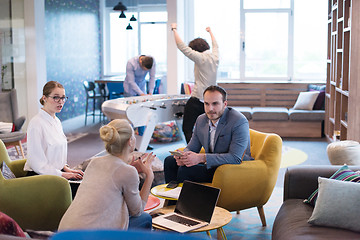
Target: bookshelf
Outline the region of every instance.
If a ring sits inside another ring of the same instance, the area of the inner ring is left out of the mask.
[[[359,49],[360,43],[360,1],[356,0],[329,0],[328,15],[328,37],[327,60],[327,78],[326,95],[325,99],[326,103],[325,134],[331,141],[342,140],[351,140],[360,141],[360,73],[359,69],[360,63],[360,53]]]

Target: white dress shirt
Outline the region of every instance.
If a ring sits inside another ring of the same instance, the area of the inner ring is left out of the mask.
[[[210,141],[209,148],[212,153],[214,151],[215,137],[216,129],[218,125],[219,121],[218,119],[214,125],[210,119],[209,121],[209,125]]]
[[[45,111],[41,109],[37,115],[30,121],[27,132],[27,161],[24,167],[24,170],[29,171],[33,171],[39,174],[54,175],[61,176],[61,169],[63,169],[67,162],[67,140],[60,121],[57,117],[54,118]]]
[[[153,91],[155,86],[155,82],[156,64],[154,59],[152,69],[148,70],[144,70],[141,66],[139,60],[140,56],[142,55],[131,58],[127,63],[126,70],[126,75],[124,83],[123,82],[124,88],[124,92],[126,97],[133,96],[138,96],[142,94],[142,93],[147,94],[146,87],[146,82],[145,78],[148,73],[149,75],[149,93],[153,93]]]

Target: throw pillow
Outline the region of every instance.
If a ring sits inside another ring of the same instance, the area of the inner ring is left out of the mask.
[[[10,235],[22,237],[26,237],[25,233],[23,231],[20,227],[12,218],[5,214],[1,212],[0,213],[0,234]]]
[[[320,91],[318,96],[314,104],[313,109],[314,110],[324,110],[325,108],[325,91]],[[314,90],[309,90],[312,91],[316,91]]]
[[[308,221],[308,223],[321,226],[334,227],[355,231],[360,231],[360,226],[358,218],[360,214],[360,184],[355,183],[323,178],[319,177],[319,194],[318,199],[312,214]]]
[[[316,100],[314,105],[313,110],[324,110],[325,108],[325,95],[326,85],[321,85],[309,84],[308,87],[308,91],[318,91],[320,92]]]
[[[344,165],[331,176],[330,179],[333,179],[343,181],[356,182],[356,183],[360,182],[360,172],[355,172],[349,169],[347,165]],[[309,197],[308,199],[304,200],[304,203],[311,204],[309,205],[315,206],[316,201],[318,196],[318,189],[316,189]]]
[[[5,179],[11,179],[16,178],[16,177],[9,167],[7,166],[5,162],[3,162],[2,169],[2,174]]]
[[[319,94],[319,91],[312,91],[310,92],[300,92],[296,102],[293,108],[293,109],[300,110],[312,110],[314,106],[314,104]]]
[[[9,133],[14,131],[15,129],[15,125],[12,123],[4,122],[0,122],[0,133]]]

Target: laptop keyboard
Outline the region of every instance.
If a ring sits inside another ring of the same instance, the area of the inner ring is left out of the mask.
[[[179,223],[183,225],[185,225],[189,227],[199,224],[200,222],[195,221],[182,217],[178,215],[171,215],[163,218]]]

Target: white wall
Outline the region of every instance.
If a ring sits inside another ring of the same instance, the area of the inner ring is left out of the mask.
[[[184,26],[184,4],[182,0],[167,0],[168,21],[167,50],[167,83],[166,90],[167,94],[176,94],[180,93],[181,82],[184,82],[184,57],[182,53],[177,49],[171,28],[171,23],[176,23],[180,25]],[[183,37],[183,31],[179,30],[179,34]]]
[[[27,109],[27,122],[37,113],[41,105],[40,106],[39,100],[42,95],[42,89],[47,80],[46,71],[45,38],[45,0],[25,0],[24,3],[25,35],[26,39],[26,83],[27,99],[26,103]]]

